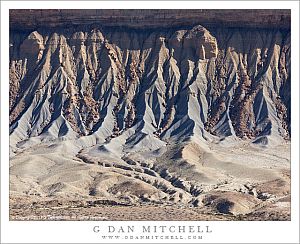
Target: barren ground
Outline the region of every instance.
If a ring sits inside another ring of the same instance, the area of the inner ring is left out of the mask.
[[[289,144],[281,145],[274,148],[260,148],[249,144],[227,147],[211,143],[210,148],[204,148],[194,142],[189,141],[180,145],[170,144],[155,154],[147,152],[139,153],[128,153],[120,159],[111,154],[106,154],[96,147],[83,150],[73,156],[68,152],[64,153],[64,148],[61,144],[55,145],[42,145],[18,153],[11,158],[10,173],[10,220],[290,220],[290,183]]]

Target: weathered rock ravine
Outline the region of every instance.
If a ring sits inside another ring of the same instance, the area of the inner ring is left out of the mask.
[[[286,174],[290,161],[288,153],[291,133],[291,39],[288,12],[268,12],[258,11],[255,20],[253,12],[245,13],[245,20],[254,20],[246,25],[224,12],[217,21],[213,21],[212,12],[203,11],[203,17],[188,19],[181,13],[174,12],[168,16],[164,11],[157,14],[152,23],[146,24],[146,19],[154,13],[145,11],[145,19],[132,15],[131,20],[119,25],[117,15],[96,17],[97,11],[84,21],[85,12],[76,18],[68,17],[59,24],[55,17],[62,19],[66,12],[49,11],[49,23],[45,22],[44,13],[36,12],[27,18],[29,23],[25,24],[20,19],[20,14],[15,9],[11,14],[10,28],[9,95],[10,151],[11,195],[37,197],[44,200],[57,197],[68,200],[77,199],[83,202],[111,203],[115,205],[170,204],[207,208],[226,214],[248,214],[257,210],[262,211],[275,202],[280,207],[286,207],[289,194],[289,178]],[[128,18],[128,13],[115,11],[120,20]],[[162,25],[158,26],[158,21],[165,21]],[[260,27],[258,21],[264,18]],[[274,23],[269,22],[273,15]],[[197,11],[190,14],[197,16]],[[273,189],[266,186],[272,184]]]
[[[288,139],[290,134],[290,35],[287,31],[263,30],[213,29],[211,32],[199,25],[185,30],[145,31],[134,31],[124,32],[120,30],[102,29],[92,29],[88,31],[63,30],[59,32],[35,31],[26,36],[14,31],[11,36],[10,85],[10,110],[11,136],[15,142],[24,140],[34,136],[61,137],[73,138],[92,134],[107,140],[120,135],[129,128],[135,128],[135,134],[154,135],[160,139],[194,134],[207,139],[213,135],[219,137],[236,136],[242,138],[256,139],[268,135]]]

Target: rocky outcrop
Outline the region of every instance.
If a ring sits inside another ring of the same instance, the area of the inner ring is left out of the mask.
[[[152,28],[153,29],[192,26],[200,23],[206,27],[265,28],[276,28],[289,29],[291,20],[290,15],[290,10],[286,9],[141,9],[137,10],[123,9],[115,9],[111,10],[101,9],[60,9],[34,10],[26,9],[22,10],[13,8],[10,12],[10,26],[12,29],[27,30],[33,30],[42,27],[52,28],[78,26],[86,25],[135,28],[136,29]]]
[[[129,129],[133,131],[126,135],[126,143],[137,143],[149,137],[161,140],[195,135],[204,140],[211,140],[230,136],[258,141],[267,136],[288,139],[290,134],[290,33],[288,29],[259,29],[212,27],[208,29],[201,25],[181,28],[163,29],[112,29],[95,24],[93,28],[91,26],[67,28],[35,30],[27,35],[17,30],[11,31],[10,42],[10,123],[12,142],[16,143],[36,136],[55,139],[61,137],[72,138],[93,135],[101,141],[108,141],[123,134]],[[18,11],[12,11],[11,23],[17,20]]]
[[[60,199],[67,203],[66,208],[95,209],[104,205],[134,207],[145,208],[148,216],[151,205],[177,205],[177,210],[194,208],[195,212],[204,211],[211,214],[221,213],[239,219],[256,218],[271,219],[290,219],[290,167],[291,99],[291,36],[288,21],[288,10],[172,10],[84,10],[80,13],[76,10],[11,10],[11,17],[9,74],[10,144],[10,195],[13,200],[15,195],[22,206],[27,202],[33,202],[29,209],[36,210],[41,202],[51,208],[59,205]],[[13,208],[20,214],[19,205]],[[33,14],[20,17],[28,11]],[[121,219],[125,220],[123,208]]]

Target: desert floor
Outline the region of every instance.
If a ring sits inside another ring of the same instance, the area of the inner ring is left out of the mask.
[[[246,143],[237,145],[226,146],[218,144],[211,144],[208,148],[192,141],[188,141],[179,145],[169,144],[162,149],[152,152],[135,153],[122,151],[122,157],[118,152],[110,153],[97,146],[83,150],[70,149],[70,145],[61,143],[50,145],[42,144],[30,149],[20,150],[11,157],[10,164],[10,220],[17,220],[290,220],[290,143],[271,147],[260,147]]]

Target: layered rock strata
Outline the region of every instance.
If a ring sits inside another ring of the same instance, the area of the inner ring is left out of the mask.
[[[29,138],[43,135],[49,138],[67,137],[74,138],[93,134],[102,140],[109,140],[120,135],[130,128],[134,128],[134,137],[153,136],[161,140],[193,135],[209,140],[215,137],[221,138],[230,136],[255,140],[267,136],[289,139],[290,133],[290,31],[269,29],[265,30],[212,28],[210,31],[201,25],[195,27],[158,30],[124,30],[117,28],[100,27],[89,29],[61,29],[54,31],[43,29],[27,33],[12,30],[10,38],[10,120],[11,136],[15,143]]]

